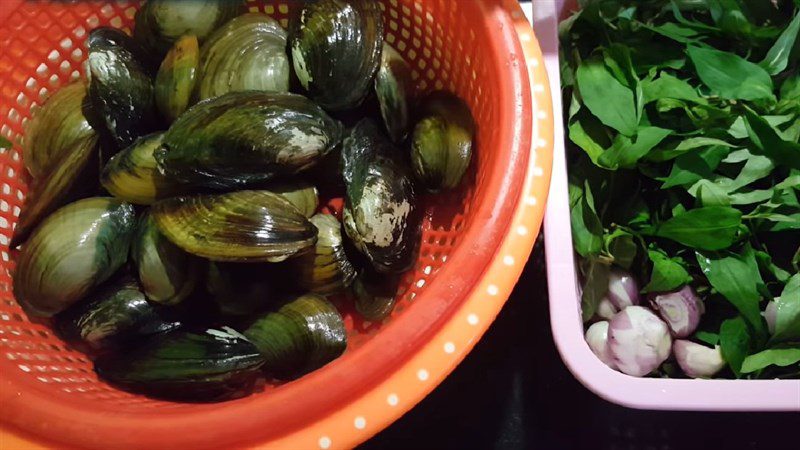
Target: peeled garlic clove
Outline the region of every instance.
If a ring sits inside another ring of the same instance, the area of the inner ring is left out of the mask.
[[[672,343],[668,327],[662,320],[647,308],[639,306],[630,306],[614,316],[609,323],[608,336],[610,353],[618,370],[629,375],[640,377],[649,374],[656,369],[669,357]]]
[[[685,286],[677,291],[665,293],[661,293],[654,295],[651,301],[652,308],[656,311],[667,324],[673,336],[680,338],[687,337],[694,333],[698,326],[702,315],[704,311],[704,306],[702,301],[690,286]]]
[[[601,321],[593,324],[588,328],[585,334],[585,340],[594,354],[604,363],[611,368],[615,370],[616,366],[613,358],[610,353],[608,346],[608,336],[609,322],[605,321]]]

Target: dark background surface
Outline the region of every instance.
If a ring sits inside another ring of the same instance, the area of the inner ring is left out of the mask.
[[[386,449],[577,449],[608,450],[639,449],[656,450],[709,449],[800,449],[800,413],[731,413],[642,411],[625,408],[602,400],[582,386],[569,372],[558,355],[550,330],[543,247],[540,241],[518,284],[498,318],[475,348],[447,379],[409,413],[362,446],[363,450]]]

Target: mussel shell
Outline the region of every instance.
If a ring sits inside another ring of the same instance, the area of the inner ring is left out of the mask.
[[[412,139],[412,166],[416,177],[429,191],[434,192],[444,189],[453,189],[459,185],[464,174],[470,163],[475,132],[475,123],[468,107],[462,100],[447,92],[438,91],[431,94],[425,101],[422,108],[422,118],[415,127]]]
[[[58,208],[71,201],[90,193],[97,188],[97,135],[90,138],[76,141],[71,149],[67,149],[61,152],[59,164],[54,165],[42,179],[35,180],[26,198],[25,205],[21,212],[10,246],[14,247],[25,241],[32,230],[48,215]]]
[[[197,283],[202,261],[198,258],[183,251],[167,239],[159,230],[151,214],[147,212],[139,219],[131,248],[131,257],[137,269],[142,288],[148,299],[161,304],[172,305],[179,303],[191,294]]]
[[[138,339],[178,328],[180,323],[165,319],[158,308],[148,302],[136,281],[129,277],[120,277],[119,279],[106,283],[84,301],[71,307],[57,316],[56,327],[66,340],[83,342],[96,349],[112,348],[132,343]]]
[[[172,198],[155,203],[150,210],[162,233],[175,244],[187,252],[215,261],[248,262],[278,262],[311,249],[316,241],[316,228],[285,198],[271,192],[249,190],[216,195],[197,195]]]
[[[62,311],[88,294],[93,288],[106,280],[125,263],[135,224],[135,213],[131,205],[112,198],[95,197],[78,201],[61,208],[46,219],[35,229],[25,246],[21,249],[14,275],[14,294],[19,303],[31,314],[39,316],[50,316]]]
[[[266,360],[264,368],[269,374],[280,379],[292,379],[317,369],[339,357],[347,347],[346,331],[343,320],[336,307],[323,297],[311,294],[307,294],[291,300],[274,312],[268,313],[257,319],[244,333],[257,347]]]
[[[367,268],[367,269],[360,271],[353,284],[352,288],[355,298],[354,306],[359,315],[366,320],[374,322],[381,321],[390,315],[394,308],[397,291],[400,281],[399,276],[390,274],[381,274]]]
[[[383,42],[383,22],[378,2],[373,0],[321,0],[306,3],[291,26],[289,45],[295,72],[301,84],[311,98],[327,110],[340,111],[357,107],[369,93],[380,61]]]
[[[65,155],[73,152],[77,145],[85,146],[87,141],[96,141],[96,134],[84,114],[84,109],[89,107],[89,102],[87,96],[87,88],[83,81],[77,81],[57,90],[43,105],[39,110],[34,113],[32,119],[26,129],[22,154],[24,163],[30,174],[36,179],[43,177],[58,163],[62,162]]]
[[[197,79],[197,69],[199,64],[200,52],[197,38],[194,34],[181,37],[170,50],[161,64],[155,79],[154,92],[156,105],[162,116],[166,119],[167,123],[171,123],[190,106]]]
[[[135,21],[134,38],[160,58],[164,56],[180,37],[186,35],[196,35],[200,43],[215,30],[222,25],[240,14],[243,10],[243,0],[149,0],[136,12]]]
[[[369,260],[374,268],[381,273],[399,273],[409,269],[415,261],[420,241],[420,229],[421,215],[417,205],[412,181],[406,170],[390,156],[399,153],[380,132],[374,122],[366,119],[353,128],[343,145],[344,178],[347,186],[347,196],[343,220],[346,232],[356,246]]]
[[[350,285],[355,275],[355,270],[345,251],[340,222],[334,216],[327,214],[315,214],[310,220],[318,230],[318,237],[314,253],[309,253],[293,260],[297,276],[299,286],[310,292],[322,295],[331,295]]]
[[[199,100],[216,97],[229,92],[252,90],[276,92],[288,92],[291,69],[286,51],[286,32],[275,19],[261,13],[249,13],[231,20],[211,35],[202,47],[198,91]]]
[[[381,63],[375,78],[375,90],[384,124],[391,139],[398,144],[404,140],[410,127],[410,109],[413,102],[415,87],[413,82],[411,69],[399,53],[388,44],[384,43],[382,52]]]
[[[90,33],[87,42],[88,54],[87,61],[90,78],[89,94],[95,111],[100,116],[107,131],[118,149],[122,149],[132,144],[137,138],[153,131],[156,126],[156,111],[154,101],[152,75],[143,61],[137,43],[121,31],[110,28],[97,28]]]
[[[257,348],[243,336],[231,329],[225,328],[221,330],[208,329],[203,334],[180,330],[157,336],[129,352],[108,354],[95,361],[95,370],[101,378],[121,387],[160,398],[190,401],[219,401],[242,397],[252,393],[264,361]]]
[[[232,316],[246,316],[266,309],[274,304],[277,299],[279,291],[278,286],[282,282],[274,264],[235,263],[211,262],[208,266],[208,275],[206,279],[206,289],[213,298],[222,314]]]
[[[304,181],[296,180],[297,181],[271,183],[265,189],[282,196],[291,203],[304,215],[309,218],[314,215],[319,205],[318,193],[316,187]]]
[[[169,129],[164,138],[164,147],[156,152],[156,159],[165,174],[187,185],[220,189],[233,189],[269,180],[279,175],[292,175],[312,166],[340,142],[342,134],[341,124],[331,118],[320,108],[305,97],[293,94],[248,91],[230,93],[197,104],[184,113]]]
[[[101,185],[110,193],[116,197],[135,204],[148,205],[160,199],[166,198],[181,194],[186,192],[186,187],[174,181],[160,172],[154,156],[156,150],[162,147],[163,133],[156,133],[138,138],[132,145],[113,156],[106,164],[100,176]]]

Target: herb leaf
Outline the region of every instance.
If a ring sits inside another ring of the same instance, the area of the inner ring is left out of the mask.
[[[745,358],[741,366],[741,373],[751,373],[765,368],[769,366],[774,365],[781,367],[786,367],[800,362],[800,348],[796,347],[778,347],[771,348],[749,356]]]
[[[676,216],[647,231],[652,235],[673,240],[682,244],[696,249],[713,251],[725,249],[731,246],[741,223],[742,213],[733,207],[715,206],[693,209]]]
[[[766,330],[759,306],[761,296],[759,292],[759,284],[763,284],[753,252],[747,250],[741,255],[730,253],[723,254],[709,253],[697,253],[697,261],[702,271],[714,289],[725,297],[741,314],[754,329],[762,335]]]
[[[779,341],[796,340],[800,339],[800,274],[795,274],[789,279],[782,292],[780,298],[776,299],[777,306],[776,311],[775,331],[772,337],[772,341]]]
[[[733,53],[725,52],[714,49],[688,46],[688,55],[694,64],[701,81],[713,91],[724,98],[734,100],[775,100],[773,83],[768,72],[761,67]]]
[[[653,268],[650,281],[643,289],[642,292],[661,292],[674,290],[691,281],[691,278],[683,266],[675,259],[670,258],[662,253],[657,251],[649,250],[647,255],[653,264]]]
[[[586,61],[577,68],[577,81],[581,97],[588,108],[603,124],[615,129],[626,136],[633,136],[636,132],[638,124],[637,111],[633,91],[624,86],[610,73],[602,62],[596,61]]]
[[[795,45],[800,31],[800,13],[798,13],[791,22],[768,52],[764,60],[758,64],[766,70],[771,75],[776,75],[782,72],[787,68],[790,56]]]
[[[721,351],[723,358],[738,378],[741,374],[742,365],[746,357],[750,353],[751,341],[751,337],[746,322],[740,315],[735,318],[725,320],[720,327],[720,341]]]
[[[581,298],[582,317],[585,322],[591,319],[594,315],[601,299],[605,296],[608,291],[608,284],[610,268],[607,264],[594,260],[589,260],[585,263],[584,274],[585,282],[582,293]]]
[[[796,169],[800,169],[800,144],[793,142],[783,140],[767,122],[750,110],[745,111],[745,121],[750,138],[759,152],[777,162]]]

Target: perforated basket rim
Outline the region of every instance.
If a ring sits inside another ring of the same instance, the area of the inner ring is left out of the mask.
[[[512,168],[520,177],[508,175],[503,187],[504,208],[512,211],[510,220],[491,260],[472,285],[461,293],[465,298],[450,314],[432,311],[448,320],[438,326],[427,328],[433,330],[426,343],[384,379],[326,416],[312,423],[308,423],[277,439],[267,442],[242,441],[248,446],[263,445],[273,448],[347,448],[356,445],[382,429],[416,404],[450,373],[476,343],[494,319],[517,281],[533,246],[541,224],[548,191],[552,158],[553,118],[546,74],[536,39],[516,0],[475,0],[489,19],[501,25],[495,40],[495,51],[508,55],[508,94],[514,101],[514,112],[507,118],[513,133],[506,137],[515,159]],[[1,440],[11,448],[34,448],[65,443],[50,436],[35,435],[8,425],[9,408],[5,405],[2,413],[3,425]],[[10,404],[19,389],[12,380],[0,377],[0,403]],[[24,0],[7,0],[0,11],[1,20]],[[446,273],[458,270],[454,264],[444,265],[440,279],[446,279]],[[46,408],[49,398],[38,398],[40,408]]]

